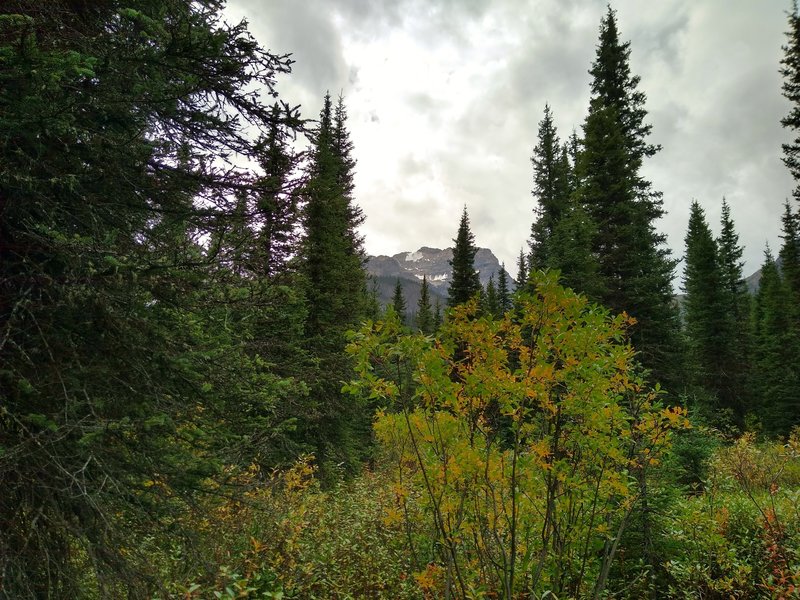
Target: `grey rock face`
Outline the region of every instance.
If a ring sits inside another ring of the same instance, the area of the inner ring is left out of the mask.
[[[414,313],[423,276],[426,276],[429,284],[433,302],[435,298],[446,299],[452,273],[452,269],[448,261],[452,259],[452,248],[441,249],[428,247],[422,247],[413,252],[403,252],[390,256],[370,256],[366,266],[368,273],[378,282],[379,300],[383,306],[390,303],[396,280],[400,278],[409,312]],[[480,247],[475,257],[475,267],[479,272],[481,284],[485,286],[491,276],[495,275],[495,283],[501,267],[498,258],[488,249]],[[509,277],[509,284],[513,285]]]

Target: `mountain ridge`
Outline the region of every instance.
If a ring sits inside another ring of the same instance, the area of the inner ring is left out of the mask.
[[[416,312],[423,276],[427,277],[432,303],[438,298],[443,307],[446,302],[448,289],[452,275],[452,268],[449,263],[452,258],[453,247],[441,249],[425,245],[414,251],[406,251],[391,255],[368,256],[366,267],[368,273],[376,283],[378,299],[382,307],[391,303],[396,283],[400,279],[409,316]],[[496,280],[502,264],[489,248],[479,248],[475,256],[475,265],[482,285],[486,286],[490,278],[494,275]],[[512,286],[514,281],[508,276],[509,282]]]
[[[441,249],[428,246],[423,246],[414,251],[405,251],[390,255],[367,256],[366,269],[375,285],[379,303],[384,307],[391,303],[397,280],[400,280],[409,316],[415,314],[420,294],[423,275],[427,277],[432,305],[438,300],[443,308],[446,304],[450,280],[452,276],[452,268],[449,263],[452,258],[453,247]],[[489,248],[479,248],[475,257],[475,267],[479,274],[481,285],[485,287],[491,276],[495,275],[495,283],[501,267],[500,261]],[[761,275],[761,268],[745,278],[748,291],[753,295],[758,291]],[[515,288],[515,282],[506,271],[510,288]],[[677,303],[682,303],[684,295],[679,293],[675,295]]]

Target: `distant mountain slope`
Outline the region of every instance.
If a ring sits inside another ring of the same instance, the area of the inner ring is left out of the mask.
[[[379,300],[383,306],[391,302],[396,281],[400,279],[406,301],[409,316],[416,312],[423,276],[427,276],[431,292],[431,303],[438,296],[444,306],[452,273],[452,269],[448,261],[452,258],[452,248],[441,249],[428,247],[422,247],[413,252],[403,252],[390,256],[369,256],[366,267],[368,272],[377,283]],[[475,256],[475,267],[479,272],[481,283],[485,286],[491,276],[495,274],[495,282],[501,267],[499,261],[490,249],[480,248]],[[513,281],[509,278],[509,285],[513,287]]]
[[[745,278],[745,282],[747,286],[748,291],[752,294],[756,294],[759,288],[762,275],[761,269],[759,269],[749,276]],[[775,262],[779,270],[780,270],[782,266],[782,262],[780,257],[778,257]]]
[[[443,310],[446,302],[452,269],[448,262],[452,257],[452,248],[441,249],[429,247],[422,247],[413,252],[403,252],[390,256],[369,256],[366,268],[377,285],[379,303],[384,307],[392,301],[396,280],[400,278],[409,317],[415,314],[420,294],[423,275],[427,276],[430,287],[431,301],[432,307],[438,297]],[[475,266],[479,273],[482,286],[486,286],[490,277],[494,274],[496,282],[501,263],[489,248],[479,248],[475,258]],[[744,279],[751,294],[757,293],[761,277],[760,269]],[[682,311],[685,295],[677,294],[675,300]],[[509,286],[513,290],[515,283],[509,275]],[[777,263],[780,269],[780,258]]]

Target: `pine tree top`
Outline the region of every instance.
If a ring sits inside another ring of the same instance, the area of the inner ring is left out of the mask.
[[[614,107],[625,137],[627,147],[634,159],[640,162],[645,157],[654,155],[661,147],[646,143],[646,137],[650,134],[652,126],[644,123],[646,112],[644,105],[647,96],[637,88],[641,77],[631,74],[629,62],[631,50],[629,42],[620,42],[615,11],[609,6],[601,22],[599,40],[595,60],[589,72],[592,76],[591,88],[593,103],[596,110],[602,107]]]
[[[478,273],[474,267],[474,260],[478,249],[475,243],[474,236],[471,232],[467,210],[465,205],[460,221],[457,236],[454,240],[453,258],[449,261],[452,268],[452,278],[448,291],[448,306],[455,306],[467,302],[482,290]]]

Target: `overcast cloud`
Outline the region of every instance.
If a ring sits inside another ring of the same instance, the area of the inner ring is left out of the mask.
[[[280,80],[279,90],[284,100],[301,105],[305,117],[316,119],[325,90],[344,93],[357,162],[356,197],[367,218],[363,231],[370,254],[391,254],[424,246],[452,246],[462,206],[467,205],[478,245],[492,249],[514,274],[517,252],[528,240],[533,214],[530,156],[545,103],[551,104],[562,140],[582,124],[589,103],[589,74],[606,0],[231,0],[227,12],[231,21],[246,18],[254,35],[271,51],[294,54],[293,74]],[[760,267],[766,241],[777,251],[783,201],[791,194],[792,182],[780,159],[780,144],[790,139],[779,123],[790,107],[780,94],[779,66],[789,3],[778,0],[666,0],[644,3],[639,0],[614,1],[623,40],[632,41],[631,70],[640,76],[653,133],[650,140],[664,149],[645,165],[645,174],[663,194],[667,215],[659,224],[677,258],[681,256],[691,199],[702,203],[713,228],[717,231],[722,197],[727,197],[745,250],[746,275]]]

